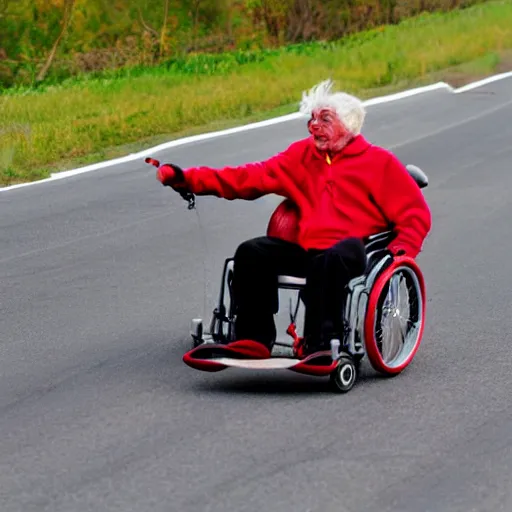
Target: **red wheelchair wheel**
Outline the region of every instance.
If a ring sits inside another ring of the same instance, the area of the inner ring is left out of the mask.
[[[425,286],[423,275],[416,262],[410,257],[403,256],[395,258],[391,265],[379,275],[370,291],[369,296],[364,326],[364,332],[367,355],[372,366],[376,371],[386,375],[396,375],[408,366],[414,357],[420,345],[423,335],[425,320],[426,299]]]

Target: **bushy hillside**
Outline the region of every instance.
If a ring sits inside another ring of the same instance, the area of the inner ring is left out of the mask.
[[[228,51],[273,48],[287,44],[319,40],[331,41],[352,33],[386,24],[392,24],[425,11],[446,11],[469,6],[482,0],[213,0],[0,0],[0,86],[5,88],[15,85],[34,85],[40,83],[57,83],[69,77],[88,72],[137,65],[147,66],[172,60],[182,66],[184,56],[199,52],[215,53]]]

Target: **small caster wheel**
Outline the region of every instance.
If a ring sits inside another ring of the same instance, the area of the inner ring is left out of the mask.
[[[335,391],[341,393],[346,393],[351,390],[355,383],[357,376],[356,364],[349,357],[341,357],[335,370],[331,373],[330,378],[331,383],[333,386]]]
[[[200,345],[203,341],[203,324],[202,319],[193,319],[191,323],[191,327],[190,332],[192,339],[192,347],[195,348]]]

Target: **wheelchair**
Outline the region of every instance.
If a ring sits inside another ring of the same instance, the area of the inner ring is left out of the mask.
[[[362,360],[366,355],[373,369],[386,376],[394,376],[402,372],[412,361],[421,343],[425,322],[426,295],[424,277],[416,261],[408,256],[392,256],[386,249],[396,235],[392,229],[368,236],[364,241],[367,258],[367,268],[363,274],[351,280],[346,287],[343,317],[346,328],[343,340],[331,340],[331,350],[317,353],[289,369],[311,375],[328,375],[336,392],[347,393],[355,384]],[[236,311],[233,294],[234,257],[225,259],[217,304],[212,315],[208,330],[204,329],[203,320],[199,318],[193,319],[191,325],[192,351],[203,344],[223,345],[235,340],[234,326]],[[292,350],[299,337],[295,331],[295,322],[299,304],[303,305],[302,292],[306,283],[305,278],[283,275],[278,275],[278,290],[296,291],[297,299],[293,314],[290,303],[290,325],[285,332],[295,340],[293,346],[276,340],[271,358],[276,347],[284,347]],[[407,170],[421,189],[428,187],[428,178],[421,169],[413,165],[406,165]]]

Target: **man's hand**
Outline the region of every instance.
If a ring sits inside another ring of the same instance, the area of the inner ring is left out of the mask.
[[[399,247],[388,246],[384,251],[384,253],[392,257],[393,259],[399,256],[403,256],[407,254],[405,250],[403,248]]]
[[[389,249],[392,255],[395,256],[401,256],[406,255],[406,251],[403,248],[399,247],[390,247]]]
[[[156,173],[156,179],[161,182],[165,186],[169,186],[178,191],[181,190],[185,190],[187,187],[186,180],[185,182],[183,171],[179,166],[172,164],[164,164],[159,167]]]
[[[161,182],[165,186],[169,186],[179,194],[183,199],[189,203],[189,209],[193,209],[195,206],[195,199],[194,194],[190,191],[187,183],[185,179],[183,170],[179,166],[172,164],[163,164],[165,165],[159,166],[156,175],[156,179]]]

